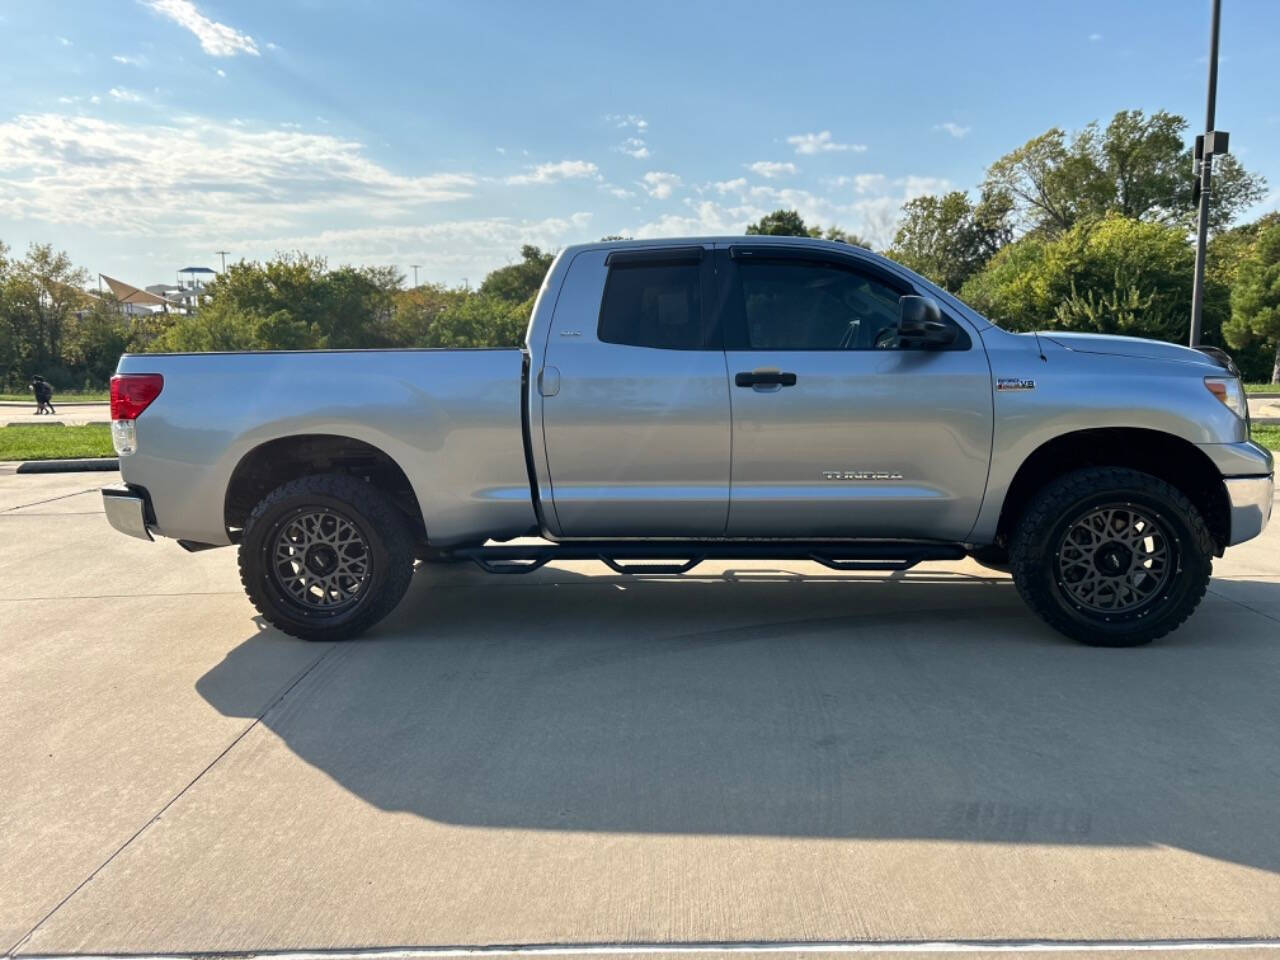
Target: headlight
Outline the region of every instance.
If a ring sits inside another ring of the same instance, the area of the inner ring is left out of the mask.
[[[1204,381],[1206,388],[1234,413],[1243,420],[1247,418],[1247,404],[1241,382],[1237,377],[1205,377]]]

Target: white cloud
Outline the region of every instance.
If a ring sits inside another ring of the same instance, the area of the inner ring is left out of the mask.
[[[162,124],[125,125],[91,117],[44,114],[21,116],[0,124],[0,218],[79,226],[128,237],[135,243],[142,237],[198,238],[205,243],[308,229],[312,220],[332,221],[346,215],[375,220],[420,215],[425,206],[468,197],[479,180],[468,173],[448,173],[408,176],[389,170],[369,158],[360,143],[331,136],[279,130],[252,130],[201,117]]]
[[[794,135],[787,137],[787,142],[794,147],[797,154],[804,155],[812,155],[828,152],[864,152],[868,149],[866,145],[835,142],[829,129],[818,132]]]
[[[642,159],[647,158],[650,154],[647,144],[642,138],[634,137],[629,137],[620,144],[616,149],[620,152],[628,155],[636,159]]]
[[[767,179],[772,179],[787,175],[793,175],[798,172],[795,163],[787,162],[759,161],[746,166],[753,172]]]
[[[648,123],[644,117],[636,114],[609,114],[604,117],[606,122],[612,123],[619,128],[631,128],[641,132],[647,129]]]
[[[253,38],[225,24],[212,20],[200,12],[191,0],[141,0],[149,7],[191,32],[197,37],[204,52],[214,57],[231,57],[241,53],[258,56],[259,51]]]
[[[88,99],[91,104],[99,104],[101,101],[101,97],[95,94]]]
[[[1099,42],[1103,39],[1103,34],[1094,32],[1096,33],[1091,33],[1088,37],[1089,41],[1094,43]]]
[[[574,160],[565,160],[555,163],[545,163],[533,167],[526,173],[507,176],[505,183],[512,185],[542,184],[574,179],[600,179],[597,165],[591,162]]]
[[[781,208],[794,209],[810,224],[835,225],[855,232],[881,249],[890,243],[896,231],[902,205],[908,200],[925,193],[936,193],[951,189],[951,183],[943,178],[915,175],[892,178],[880,173],[836,177],[824,182],[827,193],[769,183],[752,182],[745,178],[709,182],[704,189],[717,195],[717,200],[685,198],[683,211],[665,213],[657,219],[626,231],[640,237],[737,233],[770,211]],[[853,185],[852,198],[845,192]]]
[[[854,177],[855,191],[859,194],[876,193],[884,191],[888,178],[883,174],[873,173],[871,174],[859,174]]]
[[[66,37],[58,36],[56,39],[61,46],[65,47],[69,47],[73,45],[72,41]]]
[[[952,189],[952,183],[946,178],[912,175],[896,179],[893,183],[903,188],[905,201],[924,195],[944,193]]]
[[[620,199],[629,199],[635,196],[634,192],[620,186],[612,185],[606,185],[601,188],[614,197]]]
[[[115,62],[126,65],[141,67],[145,65],[145,58],[139,55],[115,54],[112,58]]]
[[[509,263],[523,244],[533,244],[549,250],[593,238],[588,231],[594,215],[588,212],[576,212],[569,216],[535,220],[504,218],[457,219],[429,224],[393,225],[337,229],[281,236],[258,255],[268,255],[276,249],[301,249],[328,257],[332,261],[356,263],[424,263],[424,280],[453,283],[463,278],[474,284],[492,269]]]
[[[108,92],[113,99],[119,102],[142,102],[144,98],[138,93],[126,88],[116,87],[112,87]]]
[[[651,171],[645,173],[642,178],[645,189],[651,197],[661,200],[671,198],[675,188],[681,185],[682,181],[679,175],[669,172]]]
[[[963,126],[954,122],[949,121],[937,124],[932,128],[936,131],[941,131],[945,132],[954,138],[960,139],[968,135],[971,131],[972,127]]]
[[[220,78],[225,78],[227,75],[225,71],[218,67],[215,71],[216,75]]]

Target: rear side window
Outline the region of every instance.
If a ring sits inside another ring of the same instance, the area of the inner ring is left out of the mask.
[[[597,336],[601,342],[665,349],[706,349],[709,332],[704,322],[701,292],[701,264],[695,262],[618,264],[610,267],[603,298]]]

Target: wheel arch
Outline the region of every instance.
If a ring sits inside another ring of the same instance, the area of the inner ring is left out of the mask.
[[[426,526],[419,500],[405,471],[394,458],[378,447],[366,441],[338,434],[314,433],[289,435],[262,442],[245,453],[236,464],[227,483],[223,508],[224,522],[231,542],[238,542],[241,529],[254,507],[267,493],[285,483],[308,475],[336,473],[357,477],[387,494],[412,527],[414,540],[426,541]]]
[[[1221,556],[1230,536],[1230,507],[1223,478],[1209,457],[1194,444],[1180,437],[1162,431],[1143,428],[1108,427],[1071,431],[1046,440],[1024,460],[1007,488],[996,526],[996,543],[1008,544],[1013,529],[1035,493],[1057,477],[1084,467],[1101,466],[1129,467],[1153,475],[1175,487],[1188,497],[1201,513],[1213,538],[1217,554]]]

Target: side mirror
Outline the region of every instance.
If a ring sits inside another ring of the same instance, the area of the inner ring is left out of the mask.
[[[900,341],[913,341],[926,346],[946,346],[954,342],[958,335],[958,330],[954,325],[943,318],[938,304],[933,298],[913,295],[900,296],[899,305],[898,336]]]

